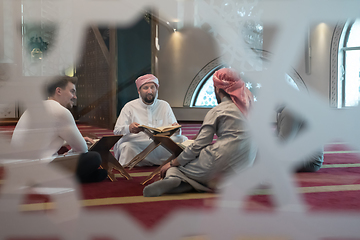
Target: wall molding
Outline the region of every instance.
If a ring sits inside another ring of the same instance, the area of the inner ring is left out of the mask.
[[[340,41],[344,27],[346,23],[347,22],[338,22],[335,28],[332,39],[330,51],[330,94],[329,98],[330,102],[330,107],[337,108],[338,102],[338,65],[339,45]]]
[[[186,93],[183,104],[184,107],[190,107],[192,103],[192,99],[193,95],[197,92],[198,88],[202,85],[204,78],[214,71],[214,69],[216,69],[224,65],[224,63],[221,59],[221,57],[219,57],[215,59],[206,64],[197,74],[193,79]]]

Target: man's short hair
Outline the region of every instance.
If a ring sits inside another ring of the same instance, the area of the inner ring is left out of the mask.
[[[78,77],[60,76],[51,80],[46,86],[46,93],[47,97],[49,97],[54,96],[56,88],[59,87],[63,89],[65,89],[69,82],[76,84],[78,79],[76,78]]]

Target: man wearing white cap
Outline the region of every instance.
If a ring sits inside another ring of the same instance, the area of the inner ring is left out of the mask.
[[[152,141],[138,126],[141,125],[145,125],[156,128],[158,127],[178,124],[170,106],[166,101],[157,99],[158,95],[159,81],[153,74],[147,74],[138,78],[135,83],[139,94],[139,98],[129,102],[123,107],[117,120],[114,130],[114,134],[120,134],[124,135],[117,143],[114,147],[115,158],[119,160],[120,164],[124,165],[131,161],[134,157],[146,148]],[[171,154],[166,149],[160,146],[153,151],[142,161],[137,165],[142,166],[161,165]],[[181,136],[179,131],[178,135],[170,137],[176,142],[182,142],[187,139],[185,136]]]

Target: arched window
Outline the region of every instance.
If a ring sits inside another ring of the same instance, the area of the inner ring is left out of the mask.
[[[212,77],[214,73],[206,79],[197,93],[194,97],[192,107],[200,107],[211,108],[217,105],[217,101],[215,96]],[[262,87],[260,83],[245,82],[246,86],[252,93],[254,97],[254,100],[256,103],[257,99],[256,89],[260,89]],[[297,85],[295,81],[294,80],[289,74],[285,74],[285,79],[290,85],[299,90],[298,83]]]
[[[214,73],[218,70],[225,67],[223,63],[220,58],[217,58],[208,63],[194,78],[192,82],[189,87],[184,100],[184,107],[190,107],[211,108],[217,105],[217,102],[214,91],[212,78]],[[307,88],[304,82],[298,73],[293,69],[287,73],[284,73],[284,80],[288,82],[292,86],[297,89],[301,91],[306,90],[307,92]],[[258,99],[257,90],[262,87],[260,83],[253,82],[249,82],[245,77],[244,79],[247,88],[251,91],[254,97],[255,103]],[[264,69],[267,69],[267,63],[269,63],[271,53],[262,50],[258,50],[254,49],[261,57]]]
[[[344,26],[342,31],[342,35],[339,41],[338,68],[338,81],[337,92],[338,90],[337,99],[337,108],[357,106],[360,99],[360,93],[359,95],[360,87],[360,19],[356,19],[355,21],[348,21]]]
[[[217,105],[217,102],[214,91],[212,76],[210,76],[205,83],[199,92],[194,102],[194,107],[212,107]]]
[[[213,84],[213,76],[216,71],[224,67],[222,66],[218,66],[210,71],[200,82],[192,97],[191,103],[190,107],[200,107],[211,108],[217,105],[217,101],[215,96]]]

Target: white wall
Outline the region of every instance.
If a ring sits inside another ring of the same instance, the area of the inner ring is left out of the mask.
[[[306,74],[305,67],[305,59],[296,68],[308,87],[315,91],[325,99],[329,102],[330,76],[330,55],[331,43],[334,30],[335,26],[331,24],[319,23],[312,26],[310,31],[311,41],[311,45],[310,74]]]
[[[330,53],[332,37],[335,26],[333,24],[317,23],[310,27],[310,44],[311,48],[310,69],[309,75],[306,70],[306,63],[309,59],[306,54],[307,48],[307,37],[305,34],[303,44],[301,47],[303,49],[298,57],[298,61],[293,67],[299,74],[306,84],[310,91],[314,91],[321,96],[327,101],[329,101],[330,70]],[[276,33],[276,28],[272,26],[264,26],[264,42],[263,49],[268,51],[270,50],[273,38]]]
[[[198,29],[190,28],[184,28],[178,32],[172,32],[167,28],[162,26],[159,30],[159,40],[160,50],[158,55],[159,59],[158,68],[158,76],[160,83],[159,94],[159,98],[167,101],[173,108],[174,113],[178,120],[201,121],[203,120],[205,115],[209,109],[202,109],[184,108],[183,104],[186,93],[192,81],[199,71],[207,64],[219,56],[215,42],[209,34]]]
[[[184,98],[188,88],[196,74],[208,63],[219,56],[215,42],[209,34],[199,29],[189,28],[185,28],[177,32],[168,33],[170,32],[166,29],[166,34],[160,35],[160,38],[166,38],[167,41],[162,41],[165,39],[160,39],[160,51],[158,55],[159,56],[158,75],[161,86],[159,89],[159,97],[169,102],[172,107],[183,107]]]
[[[183,101],[187,90],[192,80],[199,71],[209,62],[220,55],[215,50],[213,41],[206,42],[204,39],[208,35],[204,32],[196,32],[192,30],[185,30],[179,33],[173,33],[165,28],[161,28],[160,39],[161,50],[159,56],[159,77],[161,84],[159,92],[159,98],[168,101],[173,108],[176,116],[182,120],[203,120],[204,114],[208,111],[201,111],[191,110],[183,108]],[[311,55],[310,64],[311,70],[308,75],[306,71],[306,48],[307,36],[304,36],[304,43],[296,65],[292,67],[298,72],[310,91],[314,91],[324,98],[325,101],[329,102],[330,68],[330,53],[332,36],[335,26],[332,24],[318,23],[310,27],[310,33]],[[269,51],[273,38],[276,33],[276,28],[264,25],[264,40],[263,49]]]

